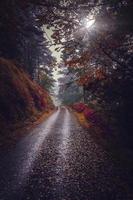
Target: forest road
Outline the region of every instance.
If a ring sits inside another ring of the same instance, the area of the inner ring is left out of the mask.
[[[115,160],[108,151],[104,150],[100,145],[96,144],[88,130],[87,132],[79,125],[74,115],[67,108],[63,107],[59,109],[44,122],[19,141],[12,149],[4,150],[6,152],[0,152],[0,200],[133,200],[132,179],[132,172],[128,169],[124,169],[119,162],[115,161]]]

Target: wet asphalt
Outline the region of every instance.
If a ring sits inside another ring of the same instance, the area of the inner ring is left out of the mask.
[[[133,200],[133,179],[131,170],[122,166],[122,164],[116,161],[113,157],[111,153],[95,142],[91,134],[89,134],[89,130],[85,131],[78,123],[74,115],[64,107],[57,111],[44,122],[24,137],[11,149],[0,152],[0,200]]]

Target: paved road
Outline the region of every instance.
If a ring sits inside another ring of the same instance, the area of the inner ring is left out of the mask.
[[[107,152],[100,146],[95,143],[90,134],[82,129],[73,115],[65,107],[56,112],[46,121],[33,130],[33,131],[23,138],[17,144],[13,149],[0,153],[0,200],[133,200],[132,181],[131,171],[125,169],[112,158],[109,152]]]

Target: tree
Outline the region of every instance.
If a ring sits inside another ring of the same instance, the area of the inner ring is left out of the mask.
[[[15,0],[4,0],[6,1],[1,1],[0,6],[0,12],[1,16],[0,21],[1,26],[0,27],[0,56],[3,57],[14,60],[20,63],[19,67],[20,66],[22,66],[34,79],[35,74],[37,71],[36,69],[41,65],[51,65],[52,62],[53,64],[53,59],[49,50],[48,45],[46,38],[44,38],[44,33],[41,25],[37,22],[37,18],[36,16],[39,12],[39,8],[32,4],[28,1],[19,2]]]
[[[65,105],[69,105],[74,104],[74,103],[82,100],[83,93],[82,88],[83,87],[81,87],[74,81],[73,80],[73,74],[69,72],[69,74],[67,69],[66,69],[61,73],[63,73],[63,77],[61,78],[59,78],[59,82],[60,86],[59,89],[58,98],[60,99],[61,103]]]

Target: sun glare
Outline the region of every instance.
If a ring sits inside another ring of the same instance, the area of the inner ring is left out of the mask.
[[[90,28],[95,22],[95,19],[85,19],[84,22],[86,28]]]

